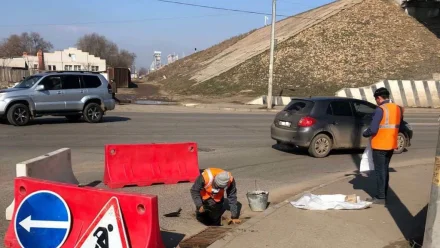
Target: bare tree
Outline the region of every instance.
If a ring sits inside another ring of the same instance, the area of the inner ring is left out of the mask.
[[[49,42],[44,40],[40,35],[41,34],[34,32],[29,33],[22,33],[20,37],[21,38],[24,50],[30,54],[35,55],[40,49],[44,52],[46,52],[50,51],[53,47],[52,43]]]
[[[126,67],[130,68],[136,58],[135,54],[123,49],[120,52],[117,45],[113,42],[109,40],[104,36],[95,33],[83,35],[77,42],[77,47],[81,50],[106,60],[107,64],[114,67]]]
[[[24,51],[29,54],[34,55],[41,49],[43,52],[47,52],[53,48],[53,44],[43,39],[39,33],[32,32],[30,33],[25,32],[20,35],[13,34],[0,43],[0,57],[11,57],[22,56]]]
[[[123,49],[119,52],[119,53],[117,57],[118,58],[117,61],[114,62],[114,66],[117,67],[128,67],[130,68],[134,63],[136,56],[135,54]]]
[[[141,67],[139,71],[139,75],[142,76],[149,74],[148,73],[148,69],[144,67]]]
[[[3,41],[0,45],[0,57],[12,57],[22,55],[23,52],[25,52],[22,48],[20,36],[16,35],[11,35],[11,36]]]

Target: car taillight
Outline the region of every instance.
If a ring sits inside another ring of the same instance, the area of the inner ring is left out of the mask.
[[[316,122],[316,119],[312,118],[313,117],[305,116],[307,117],[303,117],[299,120],[298,125],[298,127],[309,127],[313,126]]]
[[[108,87],[108,93],[111,94],[113,93],[111,84],[109,82],[107,89]]]

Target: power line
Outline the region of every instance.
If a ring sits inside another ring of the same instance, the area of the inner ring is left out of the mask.
[[[159,2],[171,3],[181,5],[196,7],[203,8],[219,10],[226,11],[237,12],[251,14],[264,15],[268,16],[272,16],[272,14],[268,13],[252,11],[243,10],[226,8],[211,6],[188,3],[170,0],[155,0]],[[278,15],[278,14],[275,16],[280,17],[285,17],[298,19],[309,20],[323,21],[329,19],[327,18],[316,18],[296,16],[282,15]],[[334,20],[335,22],[344,23],[355,24],[366,25],[366,23],[358,22],[338,21]],[[309,11],[304,11],[306,12],[299,13],[298,15],[308,12]]]
[[[266,15],[272,15],[269,13],[262,12],[243,10],[235,9],[218,7],[212,6],[203,5],[188,3],[175,1],[169,0],[155,0],[161,2],[177,4],[182,5],[191,6],[195,7],[211,9],[227,11],[245,13],[251,14]],[[284,15],[277,15],[275,16],[284,17],[288,17],[290,16]]]

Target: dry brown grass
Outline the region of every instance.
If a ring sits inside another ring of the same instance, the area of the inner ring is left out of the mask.
[[[296,91],[285,91],[284,95],[332,95],[339,89],[343,87],[353,87],[369,85],[383,79],[416,79],[423,80],[432,78],[432,74],[440,71],[440,42],[438,38],[413,18],[407,15],[395,4],[390,0],[364,0],[363,2],[345,10],[281,43],[277,46],[274,76],[274,93],[278,94],[282,89],[292,89]],[[206,59],[222,50],[240,38],[236,38],[220,44],[215,47],[193,55],[157,73],[166,75],[168,79],[163,81],[165,88],[175,93],[189,95],[221,95],[226,96],[242,94],[255,95],[261,95],[267,91],[269,52],[265,52],[252,58],[228,71],[214,78],[191,87],[194,82],[188,80],[199,64]]]
[[[146,82],[160,82],[165,90],[171,94],[175,93],[182,94],[186,94],[186,89],[190,87],[195,82],[189,79],[195,71],[199,70],[203,66],[202,63],[208,60],[245,37],[255,30],[250,31],[250,32],[233,37],[209,48],[195,53],[164,67],[158,71],[149,74],[146,78]]]

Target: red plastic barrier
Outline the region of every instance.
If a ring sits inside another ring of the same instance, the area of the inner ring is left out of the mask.
[[[181,182],[194,182],[196,178],[200,175],[198,164],[197,143],[175,143],[173,144],[144,144],[122,145],[105,145],[105,162],[104,183],[111,188],[119,188],[130,185],[147,186],[160,183],[169,184],[175,184]]]
[[[106,211],[104,207],[109,203],[119,203],[121,216],[115,208],[116,215],[108,215],[114,218],[122,219],[123,221],[116,221],[119,229],[108,228],[110,237],[110,232],[118,229],[117,237],[126,231],[126,242],[122,241],[122,245],[117,245],[114,239],[115,232],[112,233],[113,240],[108,242],[114,242],[107,247],[114,247],[115,242],[117,247],[128,247],[163,248],[164,246],[161,237],[158,216],[158,196],[128,193],[123,193],[87,187],[79,187],[66,184],[24,177],[15,178],[15,210],[5,237],[5,246],[9,248],[21,247],[17,238],[14,227],[14,220],[22,215],[18,209],[19,205],[32,209],[39,208],[42,212],[46,208],[50,208],[54,204],[34,204],[34,206],[27,206],[29,201],[26,197],[32,197],[32,193],[43,190],[53,192],[63,198],[70,211],[70,218],[71,222],[70,231],[62,247],[89,247],[90,245],[86,239],[90,234],[94,240],[93,226],[98,226],[100,219],[98,215]],[[30,229],[26,233],[25,229],[18,230],[26,235],[34,233],[39,231],[41,227]],[[29,219],[36,225],[35,216]],[[40,245],[31,247],[44,247]],[[26,204],[20,205],[25,200]],[[18,219],[18,223],[22,224]]]

